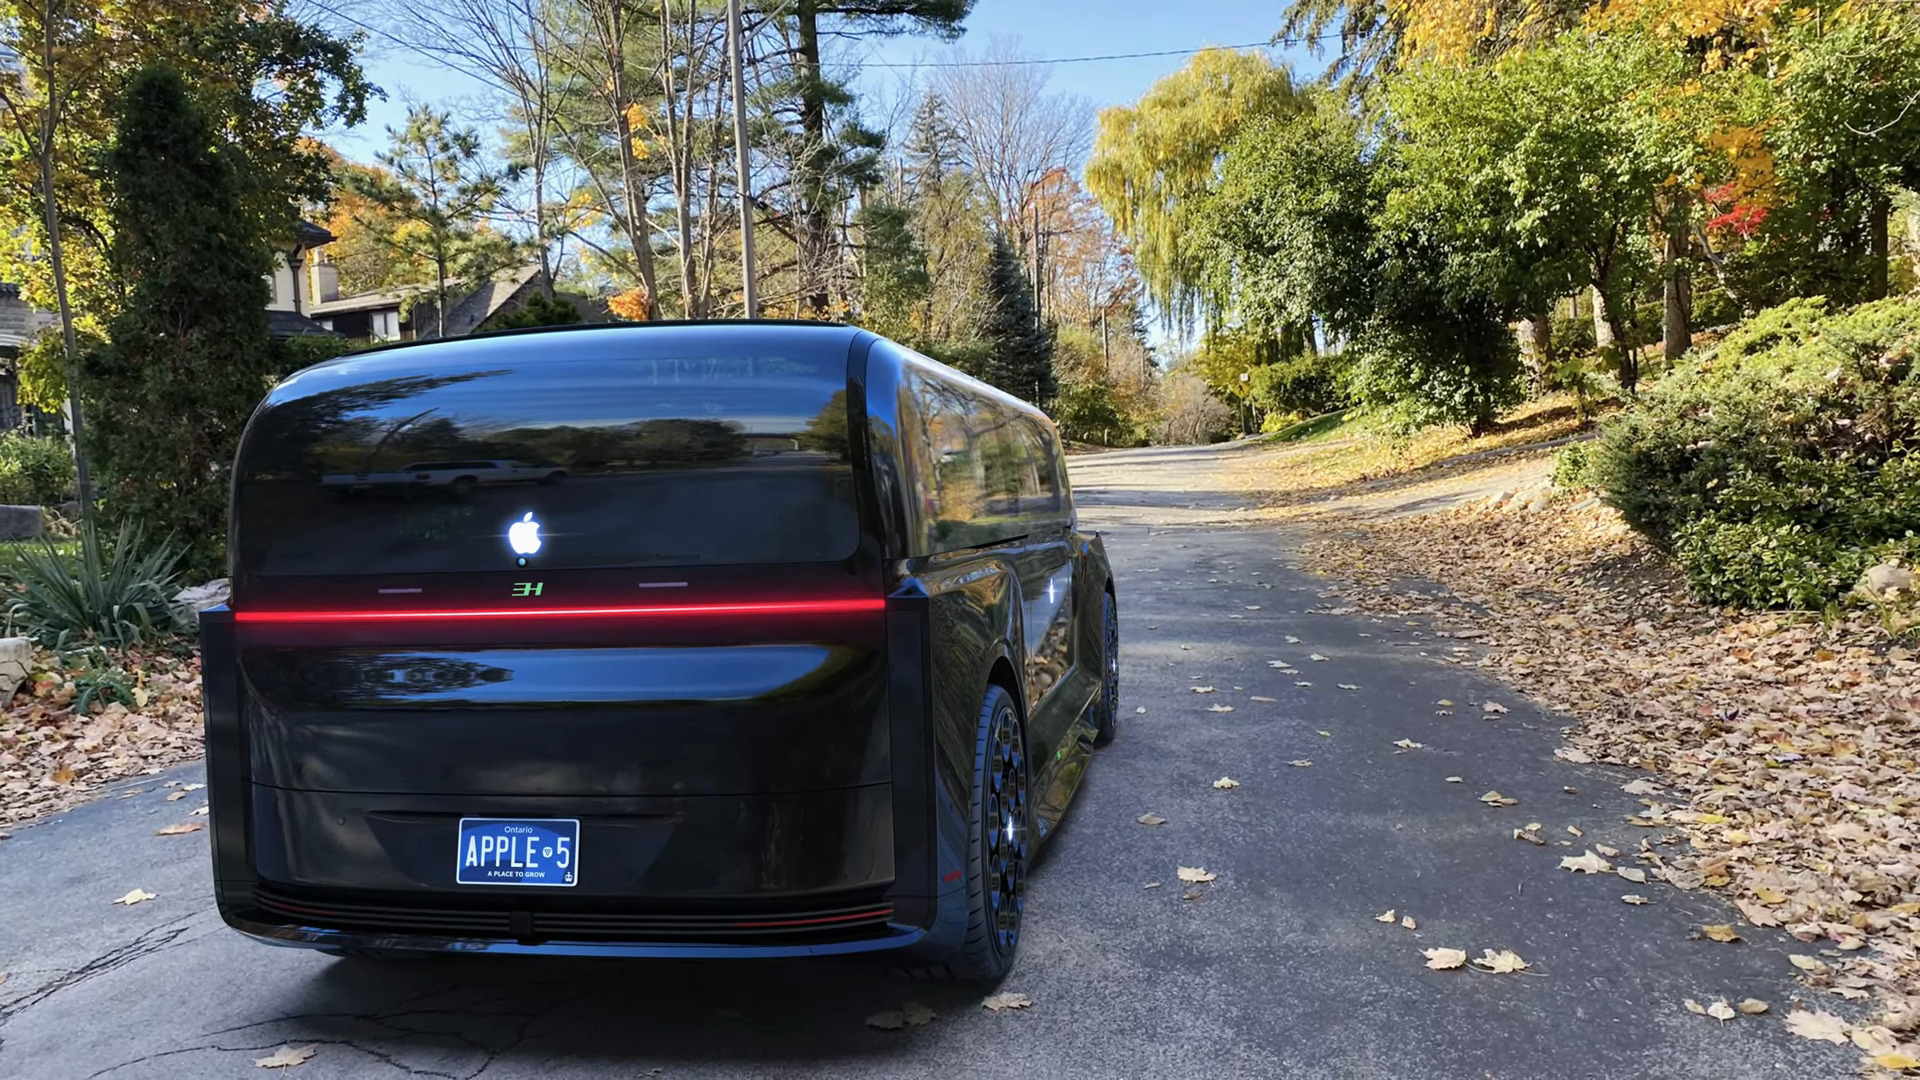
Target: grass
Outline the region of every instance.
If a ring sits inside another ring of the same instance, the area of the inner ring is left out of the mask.
[[[1463,455],[1522,447],[1578,434],[1591,427],[1592,421],[1582,417],[1574,394],[1551,394],[1528,402],[1501,417],[1492,432],[1475,438],[1463,427],[1432,428],[1408,435],[1393,434],[1379,418],[1353,410],[1329,414],[1303,421],[1264,438],[1273,449],[1244,461],[1239,478],[1250,489],[1286,492],[1294,497],[1321,491],[1331,492],[1351,485],[1417,472]]]

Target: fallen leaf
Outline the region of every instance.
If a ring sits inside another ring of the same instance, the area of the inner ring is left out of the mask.
[[[1303,768],[1310,767],[1313,761],[1306,759],[1294,759],[1289,762],[1290,767]]]
[[[1736,1007],[1739,1012],[1748,1015],[1758,1015],[1766,1013],[1770,1007],[1768,1002],[1753,998],[1748,998],[1740,1002]]]
[[[1625,894],[1621,896],[1621,900],[1628,904],[1637,906],[1646,904],[1649,900],[1645,897],[1637,894]]]
[[[1190,884],[1209,883],[1217,879],[1217,874],[1198,867],[1178,867],[1177,874],[1180,881]]]
[[[1649,877],[1644,870],[1630,867],[1620,867],[1615,870],[1616,875],[1637,884],[1645,883]]]
[[[1527,969],[1531,966],[1517,954],[1510,950],[1495,951],[1491,949],[1486,949],[1483,956],[1473,960],[1474,965],[1493,973],[1516,973]]]
[[[1554,751],[1554,757],[1572,763],[1581,764],[1590,763],[1594,760],[1587,753],[1576,748],[1568,747],[1560,747]]]
[[[1717,942],[1730,943],[1741,940],[1740,936],[1733,926],[1729,924],[1711,924],[1701,926],[1701,932],[1704,937]]]
[[[1818,958],[1802,954],[1789,954],[1788,959],[1795,966],[1805,971],[1816,972],[1827,970],[1828,965]]]
[[[1547,841],[1535,832],[1527,830],[1517,829],[1513,831],[1514,839],[1526,841],[1538,846],[1545,846]]]
[[[1279,669],[1288,670],[1292,669],[1292,665],[1286,661],[1282,660],[1269,660],[1267,663],[1269,667]]]
[[[1723,1022],[1733,1020],[1737,1014],[1734,1008],[1730,1006],[1726,1000],[1722,999],[1716,1001],[1706,1009],[1706,1015]]]
[[[1443,707],[1451,707],[1455,704],[1452,700],[1446,699],[1439,699],[1436,704]]]
[[[1215,687],[1210,686],[1197,686],[1191,687],[1191,692],[1198,694],[1212,694],[1216,692]]]
[[[1904,1070],[1920,1068],[1920,1058],[1906,1050],[1893,1050],[1872,1054],[1872,1060],[1880,1067],[1891,1070]]]
[[[1658,786],[1648,780],[1642,778],[1633,781],[1623,786],[1622,790],[1628,794],[1637,795],[1647,795],[1656,794],[1659,790]]]
[[[1241,785],[1238,781],[1226,776],[1224,776],[1211,783],[1214,789],[1226,790],[1236,788]]]
[[[209,812],[209,807],[204,805],[190,812],[192,816],[206,816]]]
[[[1595,844],[1595,850],[1602,855],[1608,858],[1614,858],[1618,857],[1620,853],[1618,849],[1602,844]]]
[[[1141,824],[1147,826],[1155,826],[1164,825],[1167,819],[1149,812],[1139,816],[1136,820]]]
[[[1789,1013],[1786,1019],[1786,1026],[1792,1033],[1811,1040],[1830,1042],[1839,1045],[1847,1045],[1850,1041],[1851,1026],[1835,1015],[1824,1011],[1803,1011],[1797,1010]]]
[[[1562,857],[1559,864],[1561,868],[1589,874],[1601,874],[1609,872],[1612,868],[1610,864],[1590,848],[1579,857],[1569,856]]]
[[[1254,695],[1249,697],[1251,701],[1259,703],[1277,703],[1277,699],[1270,697]]]
[[[1493,702],[1487,702],[1482,705],[1483,713],[1491,715],[1505,714],[1509,711],[1506,706]]]
[[[203,783],[190,783],[181,786],[180,790],[184,792],[190,792],[203,789],[207,786]]]
[[[1291,635],[1286,635],[1284,640],[1290,644],[1296,644],[1301,643],[1301,639],[1299,637]]]
[[[1769,904],[1779,904],[1786,900],[1786,895],[1773,889],[1758,886],[1754,891],[1755,895],[1763,902]]]
[[[1330,658],[1317,653],[1312,653],[1309,657],[1310,661],[1321,662],[1325,662]]]
[[[1002,991],[985,997],[982,1001],[983,1008],[996,1012],[1008,1009],[1023,1009],[1031,1007],[1033,1003],[1030,997],[1024,993],[1013,991]]]
[[[1448,970],[1462,967],[1467,962],[1467,953],[1463,950],[1448,948],[1431,948],[1422,951],[1427,960],[1427,967],[1434,970]]]
[[[1139,706],[1135,710],[1136,714],[1146,714],[1148,710],[1145,706]]]
[[[1359,685],[1341,683],[1340,684],[1336,684],[1338,688],[1349,691],[1356,691],[1362,689]]]
[[[1572,825],[1568,825],[1565,830],[1571,835],[1578,837],[1584,837],[1584,832],[1579,827]]]
[[[1509,806],[1517,804],[1518,800],[1503,795],[1496,790],[1490,790],[1481,796],[1478,800],[1491,806]]]
[[[1685,999],[1682,1004],[1686,1010],[1692,1013],[1700,1015],[1705,1015],[1706,1009],[1693,999]]]
[[[1425,744],[1405,738],[1394,741],[1394,746],[1404,749],[1418,749],[1425,748]]]
[[[1320,730],[1315,733],[1322,737],[1332,737],[1332,731]]]
[[[254,1067],[270,1069],[294,1067],[302,1064],[314,1056],[317,1047],[311,1045],[303,1047],[282,1046],[271,1055],[253,1060]]]
[[[1194,901],[1202,899],[1204,894],[1198,891],[1190,890],[1182,895],[1181,899],[1184,901]]]
[[[1214,713],[1229,713],[1235,711],[1233,706],[1217,704],[1209,707],[1207,711]]]
[[[1400,925],[1405,928],[1411,930],[1417,930],[1417,924],[1413,917],[1409,916],[1403,916],[1400,921]]]
[[[1163,887],[1163,883],[1158,881],[1148,883],[1142,888],[1149,890]]]
[[[123,896],[111,902],[113,903],[128,906],[135,905],[156,898],[157,894],[152,894],[136,887]]]
[[[1463,783],[1464,781],[1463,777],[1457,776],[1450,776],[1445,778],[1444,782],[1449,783]]]
[[[1295,685],[1299,687],[1311,688],[1315,685],[1310,681],[1296,681]]]
[[[165,801],[171,802],[180,800],[186,797],[186,790],[177,790],[165,796]]]
[[[1399,917],[1396,909],[1389,909],[1379,915],[1375,916],[1373,920],[1384,923],[1395,923]]]
[[[156,831],[156,836],[168,836],[188,834],[202,830],[203,824],[197,823],[178,823],[166,826]]]

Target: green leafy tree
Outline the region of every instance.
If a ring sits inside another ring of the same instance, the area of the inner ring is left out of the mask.
[[[914,337],[914,316],[923,309],[933,286],[928,270],[926,254],[912,230],[912,210],[891,202],[876,200],[863,205],[856,219],[863,239],[864,269],[861,281],[862,297],[861,323],[881,335],[902,339]]]
[[[242,152],[215,131],[177,71],[157,64],[139,72],[126,91],[117,135],[104,163],[111,199],[115,267],[128,283],[128,300],[108,324],[108,344],[86,359],[82,382],[84,406],[97,422],[89,431],[89,452],[101,478],[105,510],[116,520],[144,523],[187,544],[191,566],[206,573],[218,567],[224,546],[228,476],[242,428],[276,373],[267,324],[269,245],[243,207],[248,184]]]
[[[500,330],[576,324],[582,321],[579,312],[572,303],[561,297],[552,297],[537,291],[518,307],[490,319],[482,326],[482,330]]]
[[[500,200],[511,177],[511,169],[495,169],[484,160],[478,132],[454,126],[448,112],[415,106],[402,129],[389,128],[390,148],[375,155],[388,173],[351,172],[345,175],[351,190],[388,221],[399,220],[404,227],[378,234],[378,240],[431,268],[436,336],[444,336],[455,280],[478,285],[526,257],[521,247],[485,225],[485,218]]]
[[[1052,334],[1036,322],[1031,289],[1023,267],[1010,242],[1002,235],[995,234],[985,290],[985,303],[976,331],[986,350],[978,376],[999,388],[1040,406],[1049,403],[1055,394]]]

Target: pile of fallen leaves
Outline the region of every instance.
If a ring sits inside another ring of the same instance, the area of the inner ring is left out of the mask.
[[[1579,719],[1559,757],[1636,767],[1649,775],[1628,785],[1644,806],[1629,822],[1649,831],[1635,858],[1653,875],[1683,890],[1707,889],[1725,897],[1753,927],[1778,927],[1823,953],[1793,958],[1810,988],[1852,1000],[1878,995],[1883,1011],[1877,1022],[1835,1028],[1882,1067],[1920,1066],[1920,671],[1912,642],[1892,637],[1867,613],[1830,621],[1816,615],[1716,612],[1693,602],[1664,560],[1605,507],[1587,504],[1518,512],[1471,507],[1388,521],[1322,520],[1306,546],[1311,569],[1342,582],[1321,594],[1331,605],[1437,624],[1452,662],[1484,666],[1526,692],[1545,708]],[[1443,585],[1442,596],[1412,578]]]
[[[156,652],[136,652],[116,659],[116,679],[131,691],[132,702],[87,700],[85,712],[75,710],[92,670],[65,664],[54,653],[40,652],[35,657],[34,670],[0,715],[0,826],[60,811],[91,798],[109,784],[199,757],[202,751],[198,660]]]

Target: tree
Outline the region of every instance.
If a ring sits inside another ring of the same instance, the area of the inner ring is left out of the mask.
[[[931,286],[926,257],[911,229],[911,212],[905,207],[877,199],[862,206],[855,220],[862,238],[863,258],[861,323],[881,335],[898,338],[915,338],[914,318],[928,297]]]
[[[800,308],[820,316],[828,312],[831,298],[825,273],[832,243],[833,210],[842,197],[835,179],[844,169],[842,141],[834,137],[829,110],[850,100],[845,87],[823,75],[821,43],[823,32],[843,37],[923,32],[949,38],[957,36],[974,0],[794,0],[790,15],[770,15],[783,27],[792,26],[793,74],[785,90],[797,104],[797,144],[790,158],[795,195],[797,256],[800,272]]]
[[[418,227],[400,211],[382,206],[361,193],[367,189],[394,186],[393,174],[380,166],[359,164],[342,159],[336,163],[336,186],[318,221],[336,238],[326,246],[326,257],[336,268],[343,295],[396,289],[421,283],[431,271],[430,265],[407,248],[398,247],[390,240]]]
[[[931,91],[945,107],[945,120],[951,124],[961,161],[985,194],[999,231],[1015,240],[1016,250],[1028,255],[1037,241],[1032,212],[1041,182],[1057,170],[1075,171],[1086,153],[1092,133],[1092,106],[1084,99],[1046,91],[1049,76],[1045,68],[1029,63],[1013,42],[998,38],[977,58],[957,49],[953,65],[936,70]]]
[[[398,253],[425,263],[431,269],[437,336],[445,336],[454,279],[477,285],[524,258],[520,248],[485,226],[484,218],[498,202],[510,172],[493,169],[483,161],[477,132],[452,126],[450,114],[427,107],[413,107],[403,129],[388,128],[391,148],[376,155],[388,175],[349,174],[350,187],[380,213],[402,222],[402,227],[378,238]]]
[[[114,518],[155,524],[187,545],[191,564],[204,572],[217,569],[224,544],[228,475],[245,422],[276,374],[265,309],[270,246],[243,209],[246,162],[238,147],[217,135],[176,71],[158,64],[140,71],[128,86],[115,140],[105,162],[114,231],[114,266],[129,284],[125,306],[108,322],[109,343],[86,359],[80,393],[96,422],[89,434],[89,450],[104,482],[105,509]]]
[[[1087,171],[1087,185],[1130,242],[1144,285],[1168,322],[1189,327],[1201,311],[1206,268],[1192,240],[1199,207],[1215,182],[1222,154],[1241,128],[1257,117],[1276,115],[1292,107],[1293,93],[1288,73],[1259,53],[1212,49],[1197,54],[1181,70],[1156,82],[1136,106],[1107,108],[1099,116],[1099,132]]]
[[[985,288],[985,304],[976,330],[987,350],[980,375],[985,381],[1044,408],[1055,392],[1052,335],[1036,321],[1030,286],[1013,247],[1004,235],[995,235]]]

